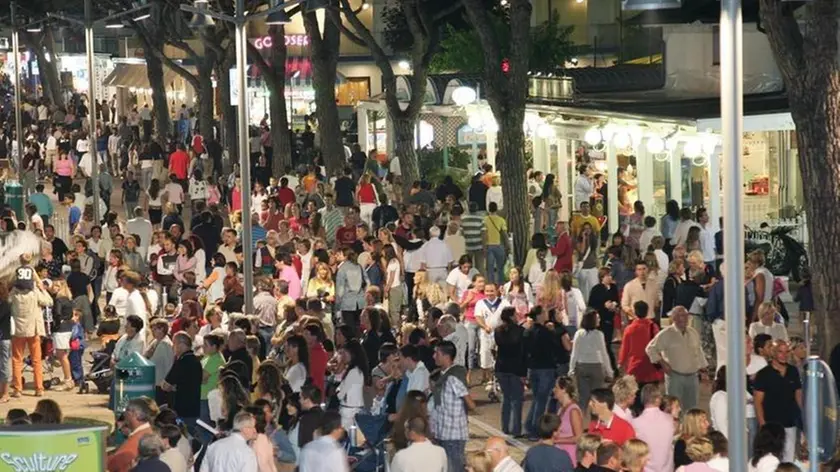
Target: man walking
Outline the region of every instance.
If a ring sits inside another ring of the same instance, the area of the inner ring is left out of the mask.
[[[441,373],[439,378],[432,388],[432,396],[430,402],[430,418],[434,426],[433,433],[439,444],[446,452],[450,471],[460,471],[465,469],[465,449],[469,434],[467,412],[474,409],[475,405],[466,386],[466,370],[463,366],[455,365],[456,349],[454,343],[447,341],[442,341],[436,347],[434,356]]]

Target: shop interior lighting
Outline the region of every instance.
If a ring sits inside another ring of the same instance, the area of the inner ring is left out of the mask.
[[[135,18],[134,17],[134,21],[141,21],[147,19],[151,17],[151,14],[147,13],[144,13]]]
[[[595,146],[602,143],[605,139],[604,137],[603,128],[599,127],[595,127],[588,129],[584,136],[585,142],[591,146]]]
[[[718,145],[720,144],[717,137],[712,136],[708,136],[703,139],[702,144],[702,149],[703,153],[709,156],[713,155],[717,149]]]
[[[632,139],[628,131],[624,129],[620,129],[615,133],[613,137],[612,142],[618,149],[626,149],[630,147],[632,143]]]
[[[484,121],[480,115],[475,114],[468,117],[468,126],[473,130],[480,130],[484,128]]]
[[[537,128],[537,135],[539,138],[546,139],[553,138],[556,134],[554,127],[546,123],[541,123]]]
[[[458,106],[464,106],[475,102],[477,98],[477,92],[473,87],[462,86],[455,89],[452,93],[451,97],[454,103]]]
[[[484,130],[488,133],[497,133],[499,129],[499,128],[498,124],[494,118],[491,118],[485,122],[484,125]]]
[[[686,141],[683,150],[683,154],[687,157],[692,159],[697,157],[701,155],[703,151],[702,144],[699,139],[695,138],[691,138]]]
[[[665,141],[661,137],[657,135],[653,135],[648,138],[646,145],[648,152],[652,154],[662,154],[665,150]]]
[[[361,6],[362,10],[368,10],[370,7],[370,5],[367,1],[363,2]]]
[[[404,70],[410,70],[411,66],[411,64],[406,60],[400,60],[398,63],[398,67],[399,67]]]

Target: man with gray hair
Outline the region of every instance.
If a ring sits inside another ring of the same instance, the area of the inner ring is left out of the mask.
[[[671,414],[661,411],[659,407],[663,396],[660,385],[655,383],[643,385],[640,395],[645,408],[640,415],[630,421],[638,438],[646,442],[650,448],[649,461],[647,469],[656,472],[674,470],[673,456],[673,439],[675,432],[674,423]]]
[[[247,367],[247,375],[245,371],[240,375],[240,381],[245,388],[250,390],[252,383],[251,375],[253,368],[253,361],[247,352],[245,343],[247,335],[244,330],[238,328],[231,331],[228,337],[226,352],[224,354],[229,363],[237,360],[243,362]]]
[[[144,397],[140,397],[129,400],[123,413],[124,425],[130,432],[127,439],[118,449],[108,456],[106,464],[106,470],[110,472],[128,472],[133,466],[139,454],[139,445],[141,441],[145,436],[153,434],[150,424],[153,414],[150,401]]]
[[[440,318],[438,322],[438,333],[442,336],[444,341],[450,341],[456,346],[456,355],[454,361],[455,365],[466,366],[467,344],[468,333],[463,324],[458,322],[456,318],[451,314],[447,314]]]
[[[245,411],[241,411],[234,417],[232,433],[226,438],[216,441],[209,446],[201,465],[200,472],[243,472],[258,471],[258,466],[256,455],[249,445],[249,441],[255,440],[258,434],[256,428],[256,420],[253,415]]]
[[[673,324],[661,330],[646,347],[645,351],[653,364],[659,363],[665,374],[665,386],[667,394],[677,396],[684,411],[696,407],[698,403],[699,381],[698,374],[703,374],[708,364],[702,348],[699,335],[696,330],[688,326],[689,312],[684,306],[676,306],[671,311],[669,316]]]
[[[157,434],[148,434],[139,441],[138,450],[138,455],[137,460],[132,472],[165,472],[171,470],[167,464],[159,459],[164,450],[162,438]]]
[[[429,239],[420,250],[421,258],[421,269],[426,270],[428,282],[441,284],[444,289],[445,281],[451,264],[454,260],[451,251],[444,241],[440,238],[441,234],[440,228],[436,226],[432,226],[429,230]]]

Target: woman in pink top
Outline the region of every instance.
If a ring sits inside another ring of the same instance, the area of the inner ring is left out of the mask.
[[[274,451],[272,442],[266,434],[267,423],[264,413],[260,407],[249,407],[245,409],[255,417],[255,428],[257,432],[257,436],[251,444],[251,448],[256,456],[258,465],[257,472],[277,472],[274,456]]]
[[[573,464],[577,465],[576,445],[578,440],[584,433],[583,426],[583,419],[580,407],[575,402],[576,391],[573,380],[568,377],[560,377],[556,381],[553,391],[553,396],[557,401],[559,406],[558,415],[561,419],[561,423],[560,427],[555,434],[553,439],[556,447],[566,452],[571,459]]]
[[[234,182],[234,186],[231,190],[230,203],[230,212],[241,211],[242,207],[242,197],[241,182],[241,178],[236,178]]]
[[[59,201],[63,202],[65,193],[71,193],[72,178],[75,172],[75,166],[73,160],[69,158],[66,152],[61,152],[58,157],[54,162],[53,167],[57,177],[55,183]]]
[[[465,291],[459,304],[461,310],[464,314],[464,324],[467,329],[467,354],[468,367],[471,369],[480,369],[479,360],[479,334],[481,329],[476,321],[475,314],[475,307],[478,302],[484,299],[485,280],[483,276],[478,274],[473,277],[471,287]]]

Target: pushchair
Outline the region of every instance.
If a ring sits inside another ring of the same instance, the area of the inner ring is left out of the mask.
[[[54,347],[52,338],[48,335],[41,338],[41,367],[44,379],[44,388],[48,390],[61,384],[63,380],[56,375],[56,359],[54,353]],[[25,365],[24,370],[27,372],[33,372],[31,353],[24,361]]]
[[[106,394],[109,392],[113,378],[113,371],[110,365],[111,356],[116,345],[116,340],[111,340],[100,350],[91,353],[92,359],[92,365],[88,373],[84,378],[80,386],[79,393],[90,393],[88,382],[93,382],[97,389],[98,394]]]
[[[390,424],[387,419],[387,415],[375,415],[364,413],[358,413],[355,418],[357,427],[365,438],[365,442],[357,446],[352,445],[353,441],[349,442],[347,447],[351,470],[359,472],[384,472],[389,470],[389,456],[386,446],[386,440],[390,431]],[[348,431],[349,436],[356,431]]]

